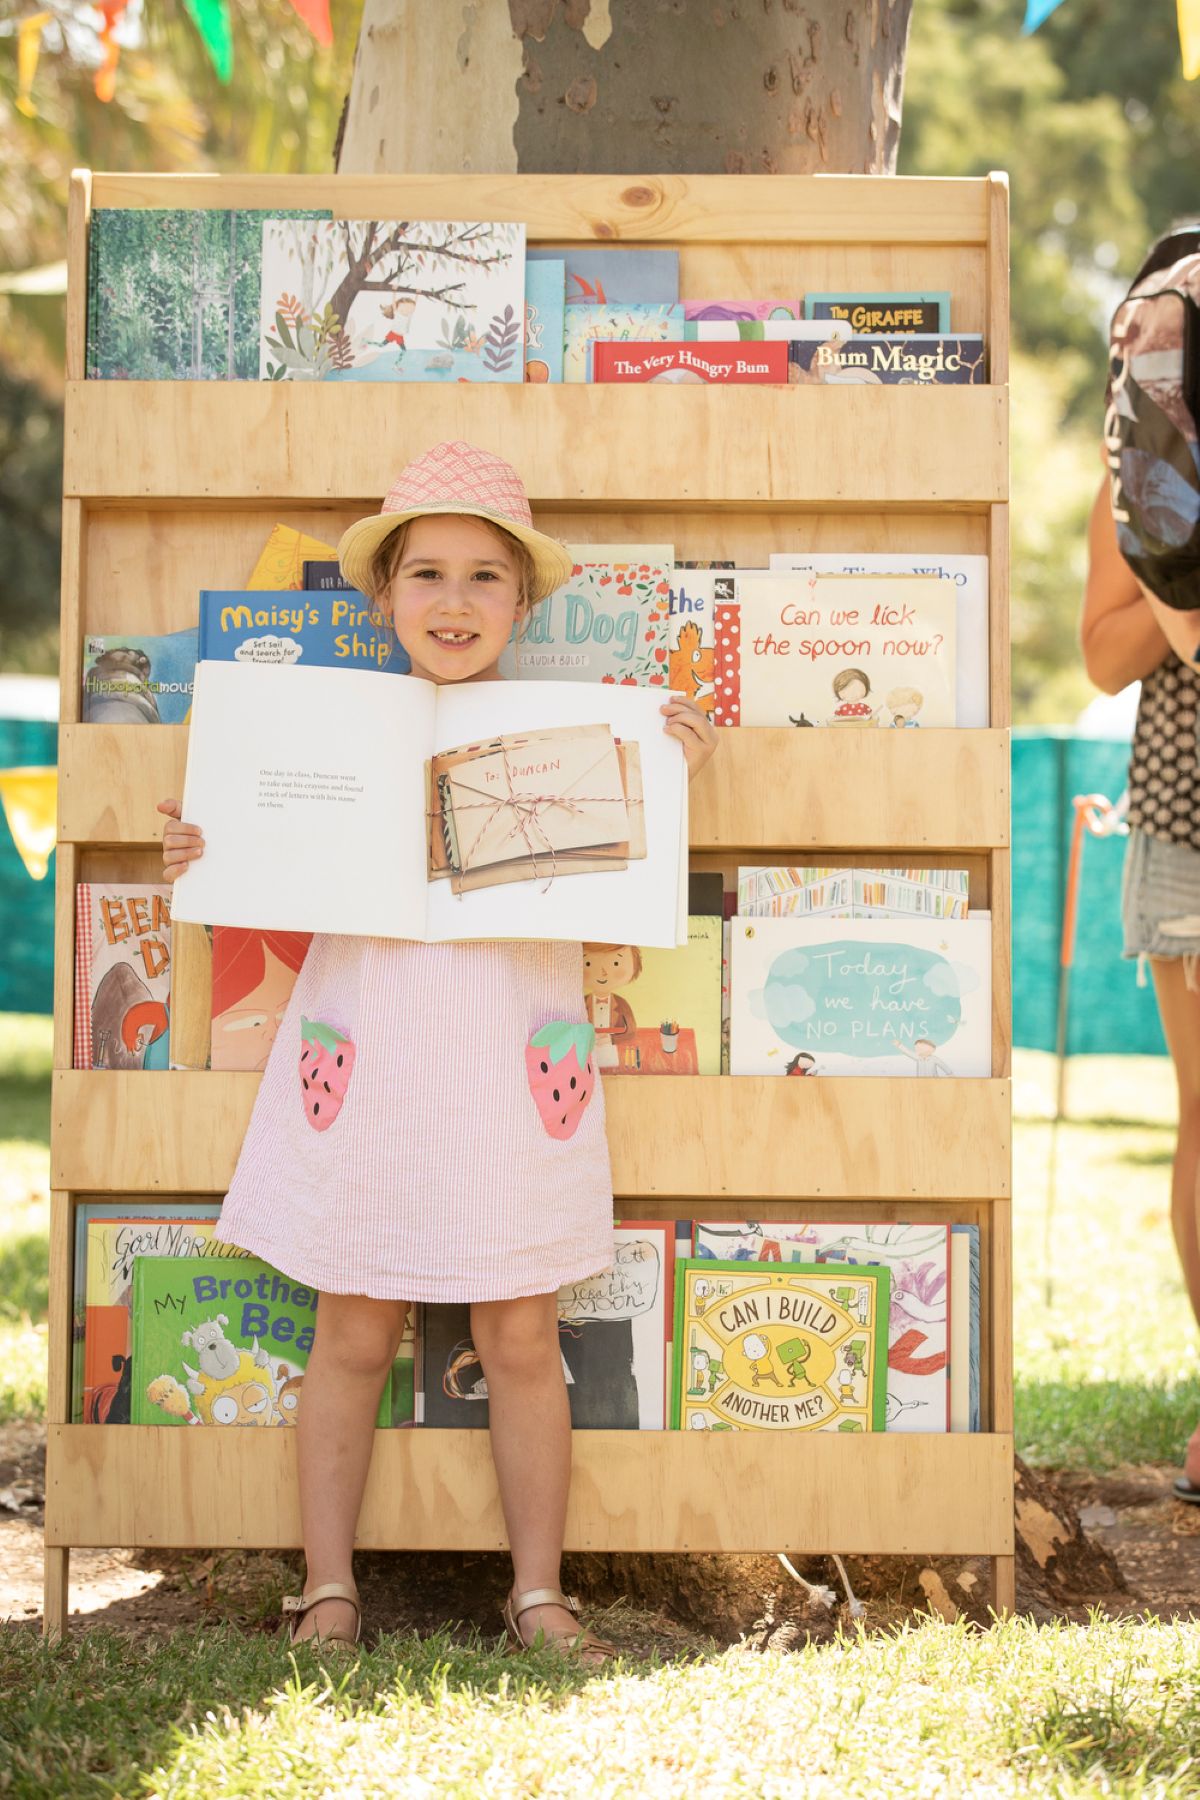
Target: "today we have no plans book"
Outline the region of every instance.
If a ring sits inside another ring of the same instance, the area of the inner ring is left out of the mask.
[[[213,662],[197,664],[183,807],[184,819],[203,828],[206,851],[174,885],[173,917],[204,924],[446,941],[489,938],[621,941],[670,948],[687,942],[687,771],[681,743],[663,732],[662,692],[615,685],[509,681],[436,684],[413,677],[391,683],[368,671]]]

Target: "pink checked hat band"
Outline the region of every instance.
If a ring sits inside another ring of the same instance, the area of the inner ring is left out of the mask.
[[[389,534],[407,519],[430,514],[453,513],[489,519],[526,544],[535,563],[535,599],[543,598],[568,579],[573,564],[567,550],[556,540],[534,529],[526,490],[516,470],[500,457],[462,441],[450,441],[436,445],[404,467],[384,500],[380,513],[356,522],[347,529],[338,546],[338,561],[347,580],[364,591],[369,591],[371,558]]]

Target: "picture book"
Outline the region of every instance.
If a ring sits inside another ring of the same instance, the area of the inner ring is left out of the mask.
[[[685,323],[716,322],[732,323],[771,320],[800,320],[803,316],[803,304],[799,299],[789,300],[753,300],[747,301],[705,300],[683,301]]]
[[[563,380],[563,347],[565,328],[565,262],[556,256],[542,260],[527,260],[525,278],[524,380],[530,383],[557,383]]]
[[[738,871],[738,914],[743,917],[776,917],[798,915],[856,918],[910,916],[959,919],[969,916],[969,875],[967,869],[922,869],[787,867],[742,866]]]
[[[826,293],[810,293],[805,296],[803,315],[806,320],[817,321],[830,320],[845,322],[852,333],[865,335],[944,334],[951,330],[949,292],[927,294],[894,292],[858,293],[839,291]]]
[[[260,376],[267,379],[511,382],[524,380],[525,227],[515,223],[341,219],[308,223],[269,221],[263,225]]]
[[[774,315],[768,317],[728,319],[710,318],[691,320],[685,323],[684,339],[694,342],[737,340],[744,342],[774,341],[789,344],[799,342],[817,344],[830,341],[831,335],[839,340],[850,335],[848,327],[806,321],[797,317]]]
[[[327,591],[358,592],[344,576],[336,559],[305,560],[303,567],[302,588],[306,591]]]
[[[951,1363],[950,1428],[952,1432],[977,1432],[981,1430],[981,1279],[979,1226],[972,1224],[958,1224],[951,1227]]]
[[[678,1429],[871,1432],[886,1428],[889,1272],[886,1267],[855,1267],[801,1262],[773,1264],[686,1258],[676,1262],[672,1428]]]
[[[133,1264],[132,1331],[132,1423],[139,1425],[295,1426],[301,1409],[303,1379],[314,1337],[318,1295],[255,1257],[228,1262],[138,1255]],[[390,1372],[380,1400],[376,1423],[385,1427],[391,1423]]]
[[[956,335],[903,334],[882,336],[829,336],[825,341],[801,340],[790,344],[790,376],[791,382],[842,385],[869,384],[982,384],[987,380],[983,338],[977,334]],[[831,335],[839,330],[839,321],[826,322]]]
[[[600,562],[589,555],[588,561],[577,561],[568,580],[535,607],[523,630],[518,625],[499,663],[502,676],[527,680],[578,681],[650,687],[667,686],[667,626],[671,571],[669,562],[635,561]]]
[[[720,1074],[721,919],[719,915],[689,915],[687,947],[648,950],[631,944],[584,943],[583,982],[586,1014],[595,1032],[595,1061],[602,1073],[657,1075]]]
[[[336,559],[335,547],[278,522],[272,529],[246,584],[252,590],[298,590],[304,587],[304,568],[306,559]]]
[[[85,637],[83,649],[83,692],[81,718],[86,723],[123,724],[185,723],[190,708],[197,651],[197,632],[195,628],[159,635],[92,634]]]
[[[629,344],[596,341],[591,348],[593,381],[600,383],[652,382],[668,384],[705,384],[728,385],[749,383],[787,385],[788,376],[787,345],[780,343],[764,343],[748,350],[739,344]]]
[[[526,249],[527,263],[563,260],[565,267],[565,294],[567,305],[624,306],[630,304],[674,304],[679,298],[679,252],[659,249],[590,248],[544,249],[539,247]]]
[[[952,583],[935,577],[809,575],[750,571],[723,578],[736,600],[714,602],[715,674],[715,722],[726,725],[909,729],[956,723],[956,595]]]
[[[202,590],[199,597],[199,657],[200,661],[226,660],[278,667],[311,666],[374,671],[393,675],[409,673],[411,662],[392,630],[371,620],[369,602],[356,590],[277,590]]]
[[[564,349],[564,381],[583,382],[591,379],[589,348],[596,341],[670,342],[682,340],[684,335],[682,308],[677,304],[611,304],[607,305],[567,306],[565,313]]]
[[[695,701],[712,718],[717,706],[715,621],[717,604],[726,608],[736,601],[736,583],[728,573],[702,568],[693,571],[678,564],[672,572],[668,610],[668,659],[670,688]]]
[[[558,1291],[559,1346],[573,1429],[660,1430],[665,1426],[675,1228],[672,1221],[622,1222],[614,1227],[614,1262],[610,1269]],[[487,1382],[470,1333],[470,1307],[466,1305],[425,1306],[421,1335],[422,1391],[419,1423],[436,1428],[485,1428],[489,1422]]]
[[[830,921],[814,917],[735,919],[731,935],[731,1070],[732,1074],[921,1076],[988,1076],[991,1072],[991,920],[986,917],[946,922],[921,919]]]
[[[212,985],[212,929],[206,925],[172,921],[171,1010],[169,1041],[169,1065],[171,1069],[208,1069],[211,1065]]]
[[[270,930],[396,936],[439,942],[483,937],[599,939],[672,947],[686,940],[687,769],[680,742],[664,733],[657,691],[596,683],[582,700],[579,685],[558,682],[387,683],[368,671],[200,661],[189,739],[183,815],[205,821],[206,853],[175,883],[174,912],[183,919]],[[467,878],[491,869],[503,875],[477,884]],[[442,830],[448,799],[451,831]],[[597,867],[577,867],[586,853]]]
[[[106,1276],[97,1284],[97,1305],[123,1304],[125,1312],[125,1338],[121,1347],[110,1352],[119,1362],[106,1364],[100,1353],[101,1382],[90,1398],[85,1414],[84,1374],[89,1302],[89,1230],[95,1222],[146,1230],[155,1224],[212,1220],[216,1208],[212,1200],[193,1202],[161,1196],[147,1202],[123,1197],[107,1201],[78,1201],[73,1212],[71,1422],[129,1422],[128,1323],[128,1282],[121,1300],[118,1290],[122,1266],[121,1254],[112,1254],[102,1266]]]
[[[90,1423],[127,1424],[131,1422],[131,1315],[134,1268],[139,1257],[150,1256],[208,1260],[219,1264],[244,1258],[244,1251],[214,1240],[218,1208],[210,1201],[205,1218],[92,1219],[86,1226],[83,1378],[81,1416]],[[160,1205],[160,1214],[174,1209]]]
[[[168,1069],[171,981],[171,886],[167,884],[117,885],[84,882],[76,887],[76,935],[74,985],[74,1068]]]
[[[946,1225],[931,1223],[823,1223],[768,1220],[723,1222],[695,1220],[693,1256],[727,1262],[778,1265],[792,1262],[887,1267],[889,1274],[886,1430],[898,1432],[941,1433],[949,1428],[951,1350],[954,1318],[950,1272],[950,1233]]]
[[[94,208],[89,219],[87,377],[93,379],[257,379],[263,221],[271,217],[298,220],[329,219],[328,211],[271,212],[267,210]]]
[[[311,934],[281,931],[249,930],[217,925],[212,932],[211,1009],[212,1024],[211,1067],[216,1070],[264,1070],[298,974],[311,941]]]
[[[989,724],[988,557],[981,555],[928,555],[898,552],[858,553],[787,552],[770,555],[770,570],[842,575],[920,575],[952,581],[957,595],[955,676],[957,723],[960,727],[985,727]]]

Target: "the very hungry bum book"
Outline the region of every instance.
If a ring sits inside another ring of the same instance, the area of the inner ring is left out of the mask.
[[[205,855],[175,884],[173,913],[180,920],[251,928],[404,937],[430,941],[493,938],[624,941],[667,948],[686,941],[687,771],[681,744],[663,733],[662,692],[598,684],[584,692],[574,683],[503,681],[439,686],[416,678],[383,683],[368,671],[205,662],[198,666],[182,814],[205,831]]]

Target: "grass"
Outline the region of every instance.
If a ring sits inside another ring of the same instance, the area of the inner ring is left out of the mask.
[[[453,1796],[455,1800],[525,1800],[529,1796],[721,1796],[723,1800],[848,1800],[885,1793],[893,1800],[939,1795],[1155,1797],[1159,1800],[1200,1793],[1200,1627],[1096,1619],[1087,1628],[1008,1621],[985,1634],[932,1620],[883,1637],[855,1635],[784,1655],[737,1652],[598,1674],[563,1666],[551,1653],[512,1660],[479,1641],[387,1639],[350,1669],[324,1672],[310,1652],[294,1659],[272,1641],[221,1631],[181,1634],[148,1648],[99,1629],[52,1647],[18,1631],[0,1634],[0,1699],[8,1748],[0,1789],[11,1800],[43,1800],[44,1795],[205,1800],[270,1793],[274,1800],[307,1800],[313,1795]]]

